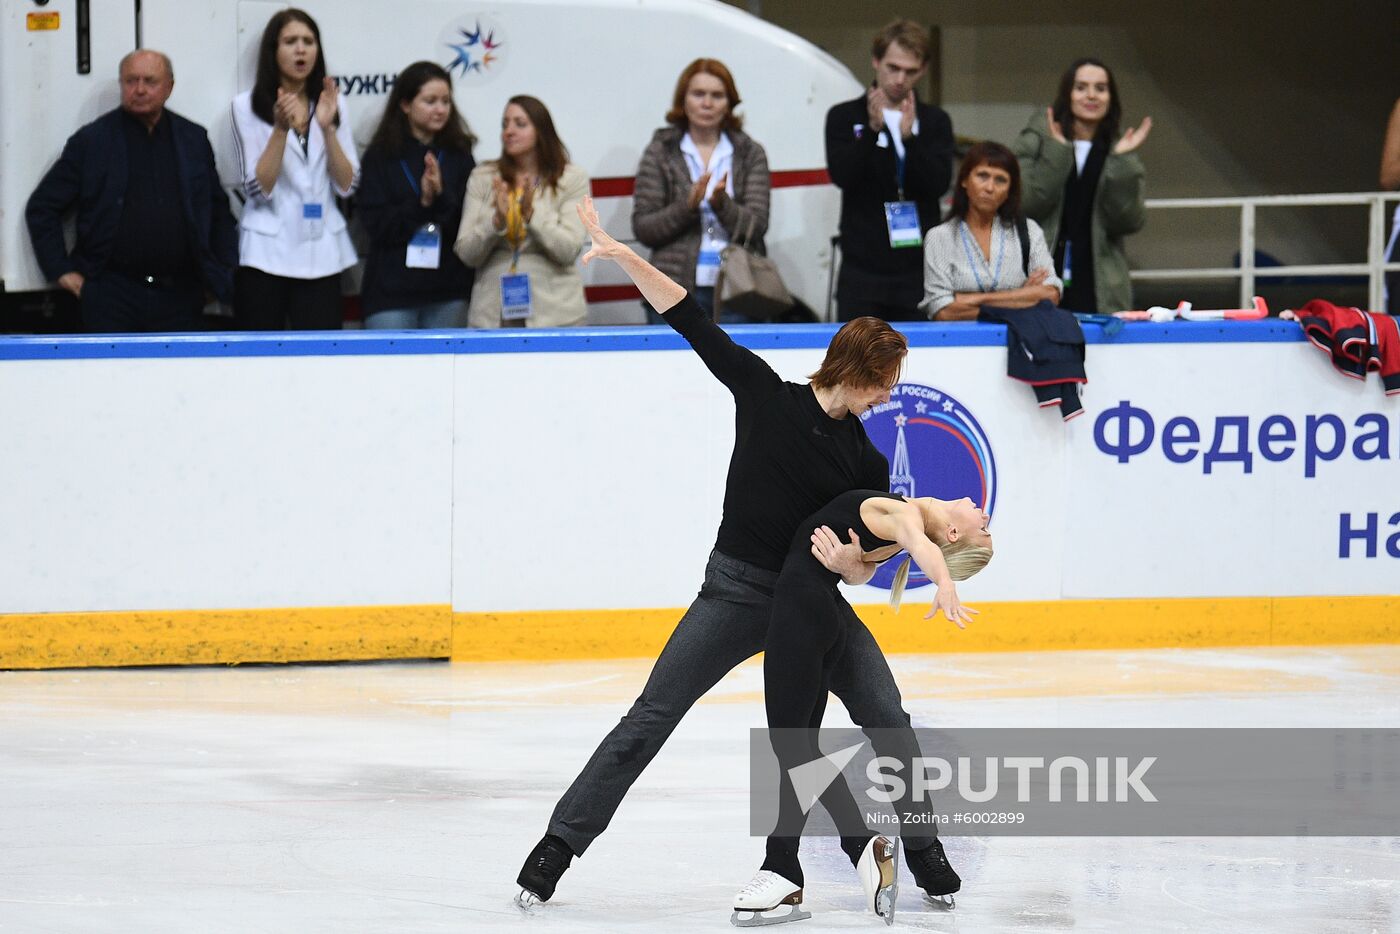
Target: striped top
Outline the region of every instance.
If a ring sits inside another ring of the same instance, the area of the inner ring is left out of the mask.
[[[984,255],[966,224],[961,219],[951,219],[929,230],[924,239],[924,297],[919,306],[931,320],[942,309],[955,301],[955,293],[1013,290],[1024,286],[1027,277],[1022,268],[1020,239],[1013,223],[1003,222],[994,224],[990,259]],[[1043,267],[1052,273],[1045,283],[1063,291],[1063,282],[1054,272],[1052,259],[1041,228],[1035,221],[1027,219],[1030,242],[1029,268],[1033,272]]]

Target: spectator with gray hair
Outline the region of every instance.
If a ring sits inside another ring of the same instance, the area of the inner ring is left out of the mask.
[[[174,88],[173,66],[166,54],[145,49],[128,53],[119,64],[121,105],[75,132],[27,202],[26,220],[37,259],[45,275],[79,300],[83,329],[92,332],[147,332],[203,330],[202,310],[209,294],[230,301],[237,249],[234,221],[220,183],[206,129],[164,107]],[[62,224],[69,211],[76,211],[76,243],[68,249]]]

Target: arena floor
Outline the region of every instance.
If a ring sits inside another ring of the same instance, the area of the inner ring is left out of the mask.
[[[747,728],[762,725],[761,669],[751,663],[734,672],[686,720],[627,800],[610,830],[566,875],[554,900],[525,917],[513,906],[514,876],[558,797],[597,742],[625,710],[650,669],[647,661],[522,664],[429,663],[0,672],[0,931],[36,932],[657,931],[730,931],[728,901],[761,861],[762,843],[747,836]],[[941,932],[1058,931],[1400,932],[1400,840],[1393,838],[1038,838],[949,836],[946,848],[966,881],[955,913],[923,908],[906,870],[896,928]],[[1400,723],[1400,645],[1338,648],[901,656],[891,660],[917,726],[1395,726]],[[783,932],[884,929],[860,908],[859,886],[834,841],[816,840],[804,847],[810,921],[775,928]],[[849,724],[836,704],[828,722]]]

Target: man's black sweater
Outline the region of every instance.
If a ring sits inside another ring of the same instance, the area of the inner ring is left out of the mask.
[[[872,445],[858,417],[831,418],[820,406],[810,385],[783,381],[760,357],[738,345],[688,296],[662,317],[690,343],[712,374],[733,393],[736,407],[735,443],[730,462],[716,549],[725,554],[777,573],[801,522],[841,493],[854,489],[889,490],[889,461]],[[846,529],[835,529],[842,541],[847,540]]]

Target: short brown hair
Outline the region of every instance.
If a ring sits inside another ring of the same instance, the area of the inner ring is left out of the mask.
[[[833,337],[820,368],[810,376],[812,386],[816,389],[828,389],[840,384],[856,388],[889,388],[895,384],[907,352],[907,339],[883,319],[866,316],[849,321]]]
[[[727,111],[721,127],[725,130],[739,130],[742,125],[742,117],[735,115],[734,110],[741,102],[732,74],[723,63],[716,59],[704,58],[697,58],[682,71],[675,87],[671,109],[665,115],[666,122],[676,127],[687,128],[688,124],[684,108],[684,102],[690,81],[698,74],[710,74],[722,82],[728,100]]]
[[[993,141],[982,141],[970,147],[961,162],[954,182],[952,202],[949,217],[965,219],[970,207],[968,194],[963,184],[975,169],[984,164],[1006,172],[1010,179],[1007,197],[997,212],[1002,220],[1009,223],[1015,222],[1022,213],[1021,204],[1021,182],[1018,159],[1009,148]]]
[[[922,64],[927,64],[929,58],[930,38],[928,31],[918,23],[904,17],[887,24],[876,36],[872,45],[872,57],[877,60],[883,59],[891,44],[897,43],[916,55]]]

